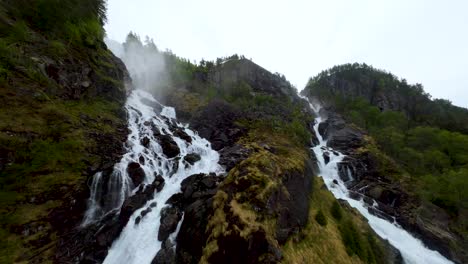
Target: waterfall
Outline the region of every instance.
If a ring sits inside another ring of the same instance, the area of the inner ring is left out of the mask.
[[[103,263],[139,263],[147,264],[151,263],[163,244],[158,239],[162,209],[168,207],[166,201],[175,194],[181,192],[181,182],[188,177],[195,174],[224,173],[224,169],[218,164],[219,154],[211,148],[211,143],[200,137],[186,125],[179,123],[176,118],[176,112],[174,108],[165,106],[159,102],[147,91],[152,90],[151,84],[157,81],[164,65],[161,54],[149,52],[137,45],[131,45],[124,49],[120,46],[110,45],[115,48],[114,53],[119,55],[127,67],[133,80],[133,85],[137,88],[130,93],[125,106],[128,116],[128,127],[130,132],[125,145],[125,153],[119,163],[115,164],[112,169],[96,173],[93,177],[89,187],[91,192],[82,226],[86,226],[101,220],[107,213],[119,213],[128,198],[141,192],[156,181],[164,181],[162,187],[154,191],[142,207],[133,212],[119,236],[113,243]],[[184,218],[183,213],[176,229],[169,236],[170,243],[176,246],[175,239]]]
[[[389,241],[389,243],[399,250],[406,264],[435,264],[452,263],[438,252],[429,249],[424,246],[422,242],[414,237],[400,226],[396,222],[392,223],[386,220],[370,214],[368,208],[370,207],[362,200],[355,200],[350,197],[348,190],[344,182],[339,176],[338,166],[346,156],[339,152],[327,147],[327,143],[320,134],[318,129],[320,124],[324,121],[319,113],[320,109],[320,105],[316,104],[312,105],[306,97],[301,97],[308,101],[311,108],[317,116],[315,120],[314,131],[320,143],[312,148],[318,160],[319,172],[326,185],[336,198],[346,200],[350,205],[358,210],[367,220],[372,229],[381,237]],[[324,157],[324,152],[329,152],[330,160],[326,163]],[[373,207],[377,206],[375,201]],[[348,173],[352,174],[349,168]]]
[[[138,188],[128,171],[129,165],[134,164],[143,169],[145,175],[140,184],[151,184],[155,179],[156,174],[163,177],[165,184],[161,191],[155,191],[154,198],[147,201],[145,205],[133,213],[119,237],[113,244],[109,251],[104,263],[150,263],[161,248],[162,241],[158,241],[158,233],[160,225],[161,211],[166,206],[166,201],[173,195],[180,192],[181,182],[190,175],[201,173],[223,173],[223,169],[218,163],[219,155],[216,151],[212,150],[209,142],[201,138],[186,126],[177,122],[174,109],[160,105],[149,93],[142,90],[134,90],[127,100],[126,107],[129,114],[129,126],[130,132],[126,145],[126,153],[120,162],[114,166],[114,171],[106,180],[102,172],[96,174],[90,187],[91,191],[88,207],[83,226],[98,220],[106,213],[113,210],[119,210],[126,197],[134,195]],[[179,153],[173,157],[169,157],[165,154],[158,135],[165,135],[170,137],[177,146]],[[195,154],[201,158],[192,165],[184,160],[185,156]],[[171,234],[170,239],[174,241],[180,226],[183,216],[175,232]],[[180,138],[180,133],[184,135],[184,139]],[[191,140],[187,142],[187,135]]]
[[[129,159],[136,161],[142,155],[146,162],[143,166],[146,176],[145,183],[151,183],[154,179],[154,173],[161,175],[165,181],[164,189],[156,193],[153,199],[148,201],[146,205],[134,212],[120,236],[113,244],[104,263],[150,263],[161,248],[161,242],[157,238],[160,225],[161,211],[166,205],[166,201],[173,195],[181,191],[180,184],[188,176],[199,173],[223,173],[222,169],[218,163],[219,156],[217,152],[211,149],[210,143],[206,140],[201,138],[194,132],[175,120],[175,112],[173,108],[163,107],[160,111],[160,117],[156,116],[153,108],[143,103],[149,99],[152,103],[156,102],[149,93],[136,89],[129,98],[127,104],[131,110],[139,114],[129,120],[129,125],[132,131],[129,142],[132,147],[131,151],[127,153]],[[180,150],[180,154],[175,157],[169,158],[164,155],[161,146],[152,135],[151,129],[154,125],[162,133],[166,133],[172,137]],[[192,138],[190,143],[174,135],[170,130],[181,129]],[[200,160],[191,165],[184,161],[184,156],[194,153],[200,156]],[[137,224],[135,220],[147,208],[157,203]],[[141,140],[146,137],[150,139],[149,148],[142,147]],[[176,237],[177,230],[171,235],[172,240]],[[153,126],[148,126],[149,121]]]

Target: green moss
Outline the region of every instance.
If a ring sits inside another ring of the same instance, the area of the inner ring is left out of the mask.
[[[60,41],[56,40],[57,41],[50,41],[48,49],[48,54],[55,58],[60,58],[66,55],[68,52],[66,45]]]

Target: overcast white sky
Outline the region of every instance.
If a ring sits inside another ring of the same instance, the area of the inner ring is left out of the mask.
[[[209,60],[238,53],[244,55],[270,71],[282,73],[301,91],[308,79],[326,68],[349,62],[363,62],[389,71],[411,83],[422,83],[427,91],[437,98],[445,98],[460,106],[468,107],[468,0],[365,0],[305,1],[245,0],[227,1],[219,0],[108,0],[108,23],[105,27],[109,38],[122,42],[130,30],[143,37],[147,35],[154,39],[160,49],[170,49],[179,56],[199,61],[203,58]]]

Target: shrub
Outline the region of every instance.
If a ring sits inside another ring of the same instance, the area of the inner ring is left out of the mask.
[[[338,201],[335,200],[332,205],[331,209],[331,213],[334,218],[339,221],[340,220],[342,219],[342,214],[341,207],[338,202]]]
[[[50,41],[49,46],[48,52],[53,56],[56,57],[62,57],[67,54],[67,47],[62,42],[58,41]]]
[[[25,42],[29,41],[31,37],[29,30],[29,29],[24,21],[19,21],[15,23],[11,29],[10,33],[8,36],[8,40],[10,43]]]
[[[327,220],[325,216],[321,210],[319,210],[316,215],[315,218],[315,219],[319,225],[324,226],[328,225],[327,224]]]

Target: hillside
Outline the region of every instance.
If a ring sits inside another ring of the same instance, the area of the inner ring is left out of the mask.
[[[347,163],[362,177],[351,187],[357,190],[366,185],[371,186],[361,192],[382,202],[382,207],[388,206],[387,213],[396,217],[400,223],[430,242],[431,246],[442,250],[446,255],[456,259],[461,263],[466,261],[468,197],[466,191],[468,187],[468,136],[466,128],[468,117],[468,110],[454,106],[444,100],[432,100],[419,84],[411,85],[389,73],[375,69],[364,64],[346,64],[323,72],[311,79],[302,93],[324,103],[329,116],[328,128],[323,128],[324,132],[330,139],[330,144],[343,148],[352,155]],[[337,127],[340,122],[345,123],[347,128]]]
[[[126,97],[124,82],[129,79],[124,65],[108,51],[103,41],[102,22],[105,18],[104,1],[90,0],[84,5],[75,1],[35,1],[7,0],[0,3],[0,198],[0,233],[2,237],[0,244],[0,263],[24,262],[31,263],[43,263],[52,260],[58,238],[72,229],[81,222],[89,193],[86,183],[89,176],[119,160],[123,150],[122,143],[126,137],[126,117],[123,107]]]

